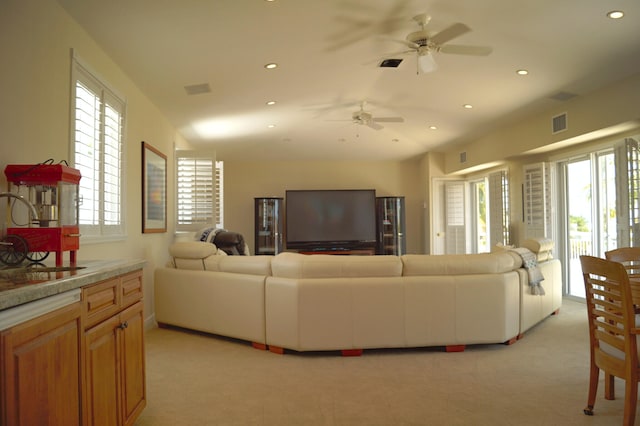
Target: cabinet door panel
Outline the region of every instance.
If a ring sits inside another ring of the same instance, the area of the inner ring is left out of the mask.
[[[0,423],[10,425],[78,425],[80,421],[80,382],[79,353],[81,337],[80,314],[80,304],[73,304],[14,327],[1,333],[2,363],[4,370],[1,395],[4,401],[2,405],[4,410]]]
[[[114,278],[91,286],[87,288],[83,289],[83,298],[85,313],[85,327],[90,327],[97,324],[106,319],[118,313],[120,309],[121,302],[119,288],[119,278]]]
[[[117,316],[107,320],[87,331],[85,336],[86,354],[86,392],[85,405],[87,413],[87,421],[92,425],[100,425],[111,426],[120,424],[118,420],[120,409],[117,397],[117,390],[119,385],[118,362],[119,345],[118,340],[118,333],[120,322]]]
[[[127,326],[121,330],[122,356],[122,404],[123,408],[124,424],[131,424],[146,405],[145,367],[144,350],[144,329],[143,306],[141,302],[139,302],[121,313],[120,318],[121,323]]]
[[[122,307],[126,307],[142,299],[143,294],[142,274],[139,270],[135,272],[123,276],[121,282],[121,299]]]

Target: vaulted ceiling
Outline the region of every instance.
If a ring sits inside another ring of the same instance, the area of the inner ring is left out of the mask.
[[[540,0],[523,2],[510,0],[270,0],[138,0],[134,1],[58,0],[155,104],[194,147],[212,147],[222,160],[259,159],[375,160],[402,159],[472,140],[494,128],[566,101],[640,72],[640,0]],[[487,56],[432,52],[438,69],[427,73],[418,72],[416,52],[403,39],[420,28],[413,16],[429,14],[426,31],[430,37],[460,22],[471,29],[443,44],[491,46],[492,52]],[[403,121],[379,122],[370,126],[353,122],[353,113],[359,111],[364,101],[364,110],[374,118],[402,117]],[[398,67],[380,68],[383,59],[403,59]],[[621,20],[606,17],[611,10],[625,11]],[[264,68],[269,63],[278,64],[276,69]],[[518,70],[528,70],[528,75],[517,75]]]

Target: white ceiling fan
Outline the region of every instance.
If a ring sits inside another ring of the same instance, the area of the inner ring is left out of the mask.
[[[404,122],[404,118],[400,117],[375,117],[369,112],[364,110],[366,102],[362,101],[360,105],[360,109],[352,113],[352,122],[359,125],[363,125],[371,128],[375,130],[380,130],[384,128],[383,126],[377,123],[385,122],[387,123],[394,122],[400,123]]]
[[[488,46],[456,45],[452,44],[444,44],[472,30],[467,25],[460,23],[456,23],[435,34],[425,30],[432,17],[426,14],[420,14],[413,17],[413,20],[417,22],[421,29],[407,35],[405,40],[394,40],[407,46],[411,49],[402,52],[398,52],[391,55],[415,53],[417,58],[417,72],[427,73],[437,70],[437,65],[432,53],[439,53],[456,54],[480,56],[487,56],[492,52],[492,48]]]

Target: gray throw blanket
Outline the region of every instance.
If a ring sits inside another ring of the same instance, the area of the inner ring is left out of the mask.
[[[514,248],[510,249],[516,253],[522,258],[523,266],[527,272],[531,294],[538,295],[545,295],[545,291],[541,284],[544,279],[544,277],[537,264],[537,256],[529,250],[525,248]]]

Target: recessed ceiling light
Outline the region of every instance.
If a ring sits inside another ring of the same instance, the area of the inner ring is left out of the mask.
[[[430,128],[428,129],[433,130],[437,130],[437,126],[433,125],[432,125],[428,127]]]
[[[266,127],[271,128],[275,128],[276,127],[275,124],[270,124]]]
[[[267,100],[266,105],[271,106],[276,104],[276,101],[270,100],[272,101],[268,101]]]
[[[624,16],[624,12],[622,11],[615,10],[607,13],[607,17],[611,18],[612,19],[619,19],[623,17]]]
[[[529,74],[528,70],[524,69],[520,69],[515,72],[519,75],[527,75]]]
[[[465,104],[462,106],[466,109],[471,109],[474,107],[470,104]]]
[[[273,69],[277,68],[278,65],[275,63],[269,63],[263,66],[267,69]]]

